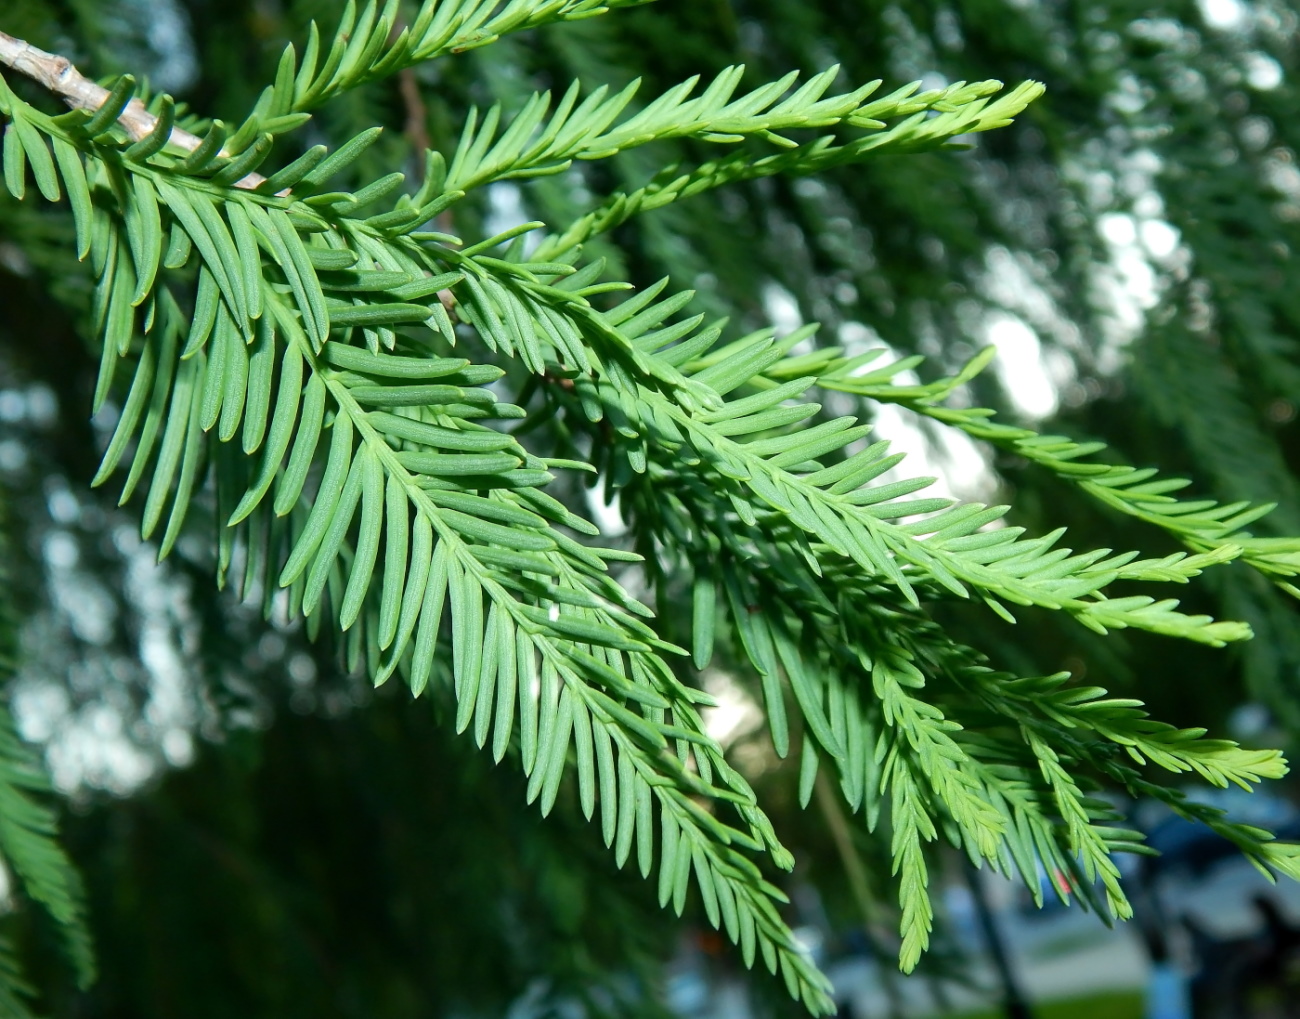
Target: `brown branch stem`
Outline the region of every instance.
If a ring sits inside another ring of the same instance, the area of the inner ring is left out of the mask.
[[[108,90],[82,75],[66,57],[49,53],[27,42],[0,31],[0,63],[35,81],[63,99],[67,106],[92,112],[100,108],[110,95]],[[157,125],[157,119],[137,97],[128,103],[118,118],[118,123],[134,142],[149,135]],[[194,151],[202,141],[199,137],[179,127],[173,127],[168,144],[188,152]],[[250,173],[236,183],[236,187],[253,190],[267,179],[256,173]]]
[[[407,66],[397,73],[397,87],[405,112],[404,134],[409,139],[416,154],[415,171],[416,180],[422,182],[424,165],[420,157],[433,146],[428,127],[428,111],[420,92],[420,86],[413,67]],[[394,18],[388,42],[393,45],[409,27],[403,17]]]

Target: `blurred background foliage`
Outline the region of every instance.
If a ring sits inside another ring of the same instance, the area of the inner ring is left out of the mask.
[[[420,148],[452,149],[465,105],[498,97],[516,109],[535,88],[646,78],[645,93],[743,61],[749,85],[839,62],[845,83],[1038,78],[1049,92],[1010,128],[978,136],[966,151],[876,160],[810,180],[768,179],[711,193],[638,218],[588,250],[611,259],[613,275],[695,288],[703,309],[733,314],[733,330],[820,321],[820,343],[925,355],[922,380],[949,373],[989,342],[1001,353],[970,399],[1041,429],[1114,444],[1114,461],[1184,473],[1207,497],[1277,501],[1258,533],[1300,533],[1300,310],[1297,82],[1300,12],[1282,0],[663,0],[647,7],[520,36],[341,96],[289,144],[336,142],[378,122],[389,129],[353,170],[363,180],[400,166],[418,177]],[[667,964],[688,928],[655,909],[647,886],[615,870],[568,798],[546,825],[524,806],[518,777],[494,769],[439,723],[437,703],[409,708],[396,684],[376,692],[340,668],[332,652],[211,588],[210,549],[193,537],[161,568],[128,517],[88,486],[112,418],[86,419],[98,356],[87,339],[91,281],[75,258],[66,211],[0,197],[0,466],[16,665],[8,690],[23,736],[43,747],[56,787],[67,795],[66,846],[85,872],[103,976],[91,992],[72,992],[38,918],[22,910],[5,917],[54,1016],[278,1016],[531,1015],[578,1001],[588,1014],[662,1014]],[[1295,603],[1248,568],[1212,570],[1189,605],[1254,626],[1256,640],[1221,652],[1127,633],[1101,640],[1049,613],[1025,611],[1016,628],[954,613],[949,627],[981,626],[980,645],[1025,675],[1067,669],[1120,693],[1140,692],[1156,716],[1264,743],[1300,734],[1300,636]],[[0,29],[71,58],[92,77],[133,71],[205,114],[239,121],[273,73],[282,44],[338,17],[337,0],[0,0]],[[875,940],[890,925],[868,915],[888,868],[824,797],[799,813],[791,768],[772,755],[734,655],[705,679],[724,700],[713,721],[800,858],[795,913]],[[910,452],[907,475],[938,473],[951,493],[1013,503],[1012,520],[1038,531],[1068,523],[1073,545],[1175,551],[1169,538],[1078,498],[1047,474],[884,409],[877,430]],[[659,146],[525,185],[499,184],[457,207],[457,229],[471,236],[533,217],[562,224],[584,211],[594,195],[638,187],[668,158],[698,164],[702,153]],[[656,592],[669,634],[689,627],[689,600],[673,588]],[[635,544],[639,492],[603,519]],[[940,945],[928,972],[959,973]]]

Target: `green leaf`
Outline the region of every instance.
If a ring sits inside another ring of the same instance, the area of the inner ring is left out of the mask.
[[[713,580],[703,573],[697,573],[693,587],[693,622],[692,626],[693,646],[693,660],[696,668],[702,670],[708,666],[713,654],[715,635],[716,607],[716,589]]]
[[[83,126],[83,131],[87,136],[94,137],[103,133],[114,125],[131,100],[135,90],[135,78],[127,73],[117,79],[105,100]]]

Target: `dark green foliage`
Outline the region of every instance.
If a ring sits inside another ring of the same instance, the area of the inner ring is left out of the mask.
[[[523,806],[522,784],[396,697],[381,697],[358,714],[332,721],[287,713],[267,735],[243,733],[135,801],[75,823],[68,835],[71,847],[88,855],[103,974],[95,992],[100,1013],[166,1017],[183,1001],[189,1015],[357,1016],[500,1015],[531,989],[541,1003],[574,1000],[594,1005],[594,1014],[659,1017],[656,961],[667,948],[649,888],[629,875],[620,875],[582,831],[586,824],[568,804],[545,822]],[[120,847],[112,856],[93,853],[106,839]]]
[[[58,826],[53,808],[36,797],[42,794],[47,797],[52,792],[38,760],[29,748],[19,741],[7,716],[0,731],[0,850],[18,878],[25,893],[43,907],[58,926],[65,942],[65,949],[81,986],[88,986],[95,979],[95,964],[85,918],[81,880],[57,842]]]
[[[37,753],[16,735],[7,704],[0,706],[0,855],[22,895],[38,904],[56,928],[60,946],[79,987],[88,988],[96,979],[96,964],[88,926],[81,878],[58,841],[59,827],[51,787]],[[6,1015],[29,1016],[28,1003],[36,994],[23,977],[12,942],[6,937],[0,940],[0,1005]],[[8,602],[0,606],[0,672],[7,681],[13,675],[16,626],[14,607]],[[0,532],[0,549],[7,548],[8,536]],[[13,588],[0,566],[0,579]]]

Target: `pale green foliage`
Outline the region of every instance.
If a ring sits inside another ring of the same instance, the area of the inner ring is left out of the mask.
[[[616,304],[597,295],[629,288],[582,261],[580,243],[634,215],[734,181],[925,149],[1009,123],[1042,89],[989,82],[870,99],[879,82],[830,97],[834,68],[797,87],[794,75],[737,97],[741,69],[727,70],[697,94],[694,79],[635,108],[635,89],[532,97],[514,117],[470,111],[456,152],[428,154],[425,181],[409,194],[395,173],[351,193],[324,189],[377,135],[368,131],[330,153],[318,145],[252,190],[235,187],[330,96],[415,63],[487,43],[503,32],[603,13],[596,0],[428,2],[391,43],[396,4],[352,10],[328,45],[314,29],[300,61],[287,49],[276,80],[237,130],[185,116],[177,123],[205,139],[194,153],[171,148],[172,101],[153,97],[159,130],[133,143],[114,124],[135,85],[124,77],[103,109],[52,117],[21,101],[0,81],[6,186],[22,198],[30,178],[48,201],[66,196],[98,281],[94,316],[105,347],[95,407],[120,392],[122,410],[96,482],[125,473],[121,499],[142,501],[143,531],[167,555],[181,535],[192,496],[210,484],[224,520],[216,559],[223,583],[241,549],[238,589],[271,610],[280,588],[312,634],[336,630],[348,663],[382,683],[399,671],[417,696],[433,682],[454,693],[455,727],[529,775],[528,797],[549,812],[572,763],[580,802],[618,858],[651,874],[658,846],[660,902],[682,911],[693,879],[709,919],[739,945],[748,965],[759,956],[814,1013],[828,1010],[827,984],[791,937],[753,855],[792,865],[748,785],[704,730],[697,707],[709,699],[683,679],[686,652],[658,635],[651,612],[608,575],[608,564],[640,557],[583,543],[600,532],[544,490],[556,471],[588,467],[529,450],[507,423],[562,410],[572,427],[596,434],[595,467],[623,490],[637,525],[694,581],[693,664],[705,667],[724,618],[760,678],[777,754],[790,751],[786,690],[801,714],[803,801],[823,761],[832,763],[849,806],[888,826],[900,894],[903,968],[915,966],[932,930],[926,846],[942,837],[999,870],[1017,869],[1036,891],[1035,860],[1071,876],[1077,895],[1129,915],[1111,853],[1142,848],[1090,786],[1102,776],[1202,817],[1206,810],[1143,780],[1101,749],[1118,745],[1137,761],[1244,785],[1284,773],[1282,758],[1149,721],[1136,703],[1049,679],[1002,676],[927,619],[927,601],[976,597],[1010,620],[1009,604],[1064,611],[1097,632],[1129,627],[1217,646],[1249,636],[1246,626],[1178,612],[1176,600],[1108,594],[1114,582],[1180,583],[1239,555],[1272,575],[1293,576],[1294,542],[1266,543],[1240,532],[1265,509],[1172,501],[1149,473],[1076,462],[1098,450],[987,422],[986,411],[946,409],[940,401],[978,368],[927,388],[891,385],[908,361],[863,374],[872,354],[845,361],[834,350],[790,356],[807,332],[722,340],[725,323],[677,317],[691,299],[659,282]],[[1008,509],[913,497],[932,480],[874,483],[900,461],[853,416],[804,426],[821,408],[803,398],[816,385],[903,404],[1049,466],[1104,501],[1174,532],[1197,553],[1158,559],[1057,547],[1061,531],[1034,538],[1015,526],[988,530]],[[550,174],[664,138],[743,146],[693,170],[671,170],[548,235],[528,257],[520,239],[534,224],[469,244],[428,226],[471,190],[505,179]],[[1210,818],[1255,861],[1295,872],[1295,858],[1261,832]],[[532,376],[515,406],[487,389],[507,368]],[[781,134],[810,129],[828,133],[806,142]]]
[[[1187,487],[1191,482],[1180,478],[1159,478],[1155,469],[1093,463],[1086,460],[1105,449],[1102,443],[1079,443],[1062,436],[1042,436],[1032,430],[991,421],[994,412],[984,408],[943,406],[948,395],[987,366],[995,351],[987,347],[955,376],[925,385],[903,386],[892,383],[893,377],[920,364],[921,358],[905,358],[869,372],[859,370],[885,352],[878,349],[859,359],[837,359],[833,349],[826,350],[826,363],[817,369],[819,386],[904,406],[1052,470],[1107,506],[1168,531],[1193,550],[1229,559],[1238,557],[1294,595],[1300,596],[1294,585],[1278,578],[1293,577],[1300,571],[1300,538],[1260,538],[1243,530],[1275,508],[1272,504],[1253,505],[1245,501],[1222,505],[1212,500],[1179,500],[1170,495]],[[775,383],[783,380],[790,371],[784,367],[770,376]]]

